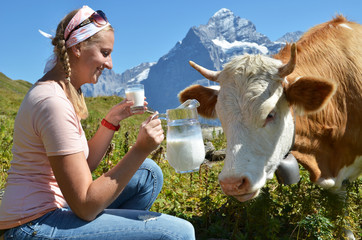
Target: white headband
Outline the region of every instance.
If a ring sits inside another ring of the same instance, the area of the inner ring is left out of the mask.
[[[87,6],[83,6],[74,16],[68,24],[65,30],[64,35],[64,39],[68,39],[66,42],[66,47],[69,48],[83,41],[92,36],[106,27],[110,25],[108,22],[104,25],[99,27],[94,23],[93,22],[73,31],[72,30],[92,15],[95,11],[91,9],[91,8]],[[70,37],[68,38],[69,33]]]

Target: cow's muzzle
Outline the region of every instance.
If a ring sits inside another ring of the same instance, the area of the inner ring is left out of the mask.
[[[249,179],[246,177],[241,177],[239,178],[233,177],[223,179],[219,179],[219,182],[222,190],[226,195],[235,197],[237,200],[242,202],[247,201],[257,196],[259,192],[259,189],[255,191],[251,191],[251,185]]]

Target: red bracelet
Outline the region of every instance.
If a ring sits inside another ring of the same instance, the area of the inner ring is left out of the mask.
[[[104,118],[101,122],[102,125],[109,129],[114,131],[118,131],[120,127],[119,123],[117,126],[116,126],[110,123],[105,119]]]

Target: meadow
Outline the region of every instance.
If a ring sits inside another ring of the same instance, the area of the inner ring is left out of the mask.
[[[357,239],[362,238],[361,221],[361,178],[351,183],[347,189],[346,201],[311,183],[307,172],[301,167],[301,178],[300,183],[288,186],[280,185],[275,178],[267,183],[259,197],[246,203],[241,203],[230,197],[225,196],[219,187],[217,177],[223,166],[223,162],[214,162],[201,165],[199,172],[179,174],[174,171],[165,158],[166,142],[165,140],[158,149],[149,156],[162,168],[164,176],[164,186],[151,210],[174,215],[192,222],[196,231],[197,239],[228,239],[232,240],[255,239],[340,239],[344,228],[350,229],[354,232]],[[1,163],[0,176],[0,190],[4,187],[12,155],[11,151],[14,120],[22,99],[31,84],[21,81],[8,80],[5,75],[0,75],[0,159]],[[149,116],[146,114],[131,117],[121,122],[121,129],[116,134],[104,159],[98,168],[93,173],[93,177],[97,178],[117,163],[128,150],[136,140],[139,124]],[[86,98],[90,115],[82,124],[88,138],[93,135],[99,126],[101,120],[105,115],[110,107],[123,99],[115,96],[106,97]],[[222,149],[226,147],[225,135],[215,132],[212,142],[216,149]]]

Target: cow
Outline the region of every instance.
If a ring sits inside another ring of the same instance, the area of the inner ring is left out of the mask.
[[[226,156],[223,169],[219,175],[219,181],[222,191],[242,202],[255,198],[268,179],[272,177],[285,155],[290,152],[309,173],[310,180],[322,187],[337,191],[342,189],[346,182],[355,180],[361,174],[362,164],[362,25],[349,21],[343,15],[337,15],[330,21],[312,27],[294,44],[289,43],[274,56],[254,55],[247,54],[235,57],[220,71],[209,70],[191,61],[190,65],[208,79],[219,83],[219,89],[205,87],[200,85],[191,85],[180,92],[178,96],[181,102],[194,98],[200,102],[198,109],[200,115],[207,118],[219,118],[227,140]]]

